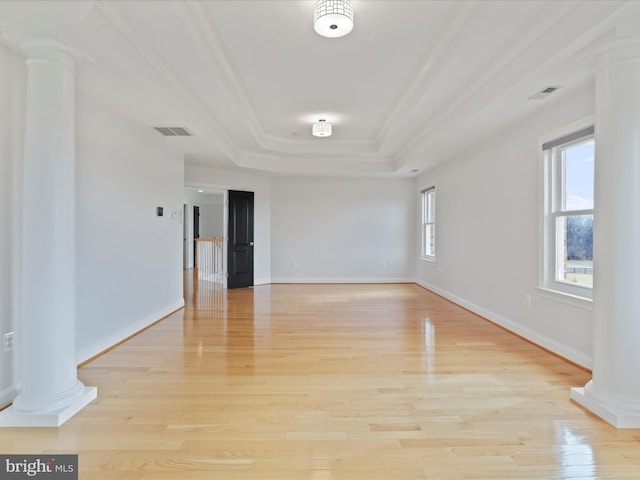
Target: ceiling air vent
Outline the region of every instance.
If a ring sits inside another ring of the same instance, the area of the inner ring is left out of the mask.
[[[154,127],[158,132],[165,136],[193,136],[186,128],[182,127]]]
[[[529,99],[536,100],[543,99],[545,98],[560,88],[560,86],[548,86],[530,96]]]

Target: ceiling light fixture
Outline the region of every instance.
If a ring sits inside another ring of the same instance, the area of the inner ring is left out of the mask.
[[[319,121],[313,124],[312,131],[313,136],[320,137],[326,137],[331,136],[332,132],[332,125],[324,119],[320,119]]]
[[[315,4],[314,13],[314,29],[320,35],[331,38],[335,38],[344,36],[350,33],[353,28],[353,10],[351,0],[317,0]]]

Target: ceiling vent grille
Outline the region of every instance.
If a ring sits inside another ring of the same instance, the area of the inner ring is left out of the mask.
[[[529,99],[536,100],[543,99],[553,93],[561,87],[559,86],[548,86],[530,96]]]
[[[160,133],[165,136],[193,136],[191,132],[189,132],[186,128],[182,127],[154,127],[154,129]]]

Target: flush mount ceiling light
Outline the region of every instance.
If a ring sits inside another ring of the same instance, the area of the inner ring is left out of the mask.
[[[313,124],[312,128],[312,132],[313,136],[320,137],[326,137],[331,136],[332,132],[332,125],[324,119],[320,119],[319,121]]]
[[[331,38],[341,37],[350,33],[353,28],[353,10],[351,0],[317,0],[315,4],[314,13],[314,29],[320,35]]]

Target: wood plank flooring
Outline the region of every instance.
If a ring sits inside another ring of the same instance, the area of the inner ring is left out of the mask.
[[[250,480],[583,479],[640,479],[640,430],[617,430],[569,401],[569,388],[583,385],[591,375],[413,284],[359,285],[273,285],[223,292],[188,278],[187,307],[80,369],[79,376],[85,384],[98,386],[98,399],[58,429],[0,429],[0,453],[79,453],[80,479],[163,480],[167,479]]]

